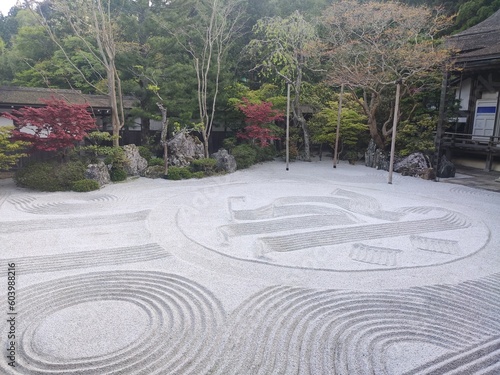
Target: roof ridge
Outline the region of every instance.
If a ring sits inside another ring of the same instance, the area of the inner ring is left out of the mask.
[[[86,95],[81,92],[81,90],[71,89],[46,88],[38,87],[33,87],[13,86],[1,86],[0,90],[11,91],[22,91],[43,92],[69,93]]]
[[[464,36],[475,35],[484,33],[488,33],[498,31],[500,31],[500,9],[494,12],[494,13],[484,20],[475,25],[472,26],[456,34],[450,36],[450,38]]]

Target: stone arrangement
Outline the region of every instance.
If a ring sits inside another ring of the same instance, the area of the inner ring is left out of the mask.
[[[168,141],[168,150],[169,157],[168,159],[169,165],[173,166],[184,167],[189,165],[194,160],[199,159],[204,157],[204,150],[203,145],[198,138],[185,132],[179,132]]]
[[[4,348],[10,348],[6,265],[16,264],[15,367],[11,366],[5,349],[0,360],[0,374],[360,374],[500,374],[500,194],[397,175],[390,186],[385,171],[341,163],[333,170],[330,161],[293,164],[288,172],[278,161],[230,174],[199,180],[170,181],[141,178],[88,193],[38,193],[20,189],[4,181],[0,182],[0,258],[4,268],[4,288],[0,290],[0,340]]]

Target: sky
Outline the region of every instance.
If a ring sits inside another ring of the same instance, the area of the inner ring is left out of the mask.
[[[11,7],[15,5],[17,1],[18,0],[0,0],[0,10],[5,17],[8,13]]]

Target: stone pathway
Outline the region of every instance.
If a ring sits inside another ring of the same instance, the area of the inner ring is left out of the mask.
[[[468,167],[458,166],[456,175],[454,178],[440,179],[440,182],[444,182],[467,186],[474,188],[497,192],[500,193],[500,172],[496,171],[486,171],[479,169],[472,168]]]
[[[3,287],[0,291],[0,339],[4,348],[0,361],[0,374],[410,374],[499,374],[500,366],[500,194],[459,185],[433,182],[395,175],[392,186],[387,184],[387,172],[343,164],[334,170],[329,162],[292,163],[287,173],[283,163],[272,162],[224,176],[198,180],[173,181],[140,179],[112,185],[94,193],[39,193],[17,188],[8,180],[0,180],[0,238]],[[9,269],[15,269],[15,295],[8,295]]]

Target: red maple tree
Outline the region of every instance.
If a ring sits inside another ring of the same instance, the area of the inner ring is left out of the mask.
[[[237,137],[244,139],[249,139],[257,143],[261,147],[265,147],[269,145],[272,140],[279,139],[278,137],[274,136],[272,130],[268,126],[277,120],[281,120],[283,117],[283,113],[277,110],[272,109],[273,104],[269,102],[252,103],[246,98],[242,98],[243,104],[238,105],[238,109],[244,113],[245,117],[245,122],[247,125],[242,132],[237,133]]]
[[[30,107],[24,107],[19,110],[13,110],[12,113],[4,113],[4,117],[8,118],[13,120],[16,127],[11,134],[13,139],[31,143],[31,151],[56,151],[74,147],[77,142],[82,141],[89,131],[96,129],[96,125],[95,120],[92,115],[88,110],[89,106],[86,104],[70,104],[62,100],[53,98],[50,100],[41,100],[46,106],[38,108]]]

